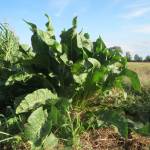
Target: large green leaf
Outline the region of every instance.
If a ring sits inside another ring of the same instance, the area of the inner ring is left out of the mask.
[[[34,54],[32,48],[25,44],[21,44],[20,46],[19,44],[19,51],[22,52],[22,57],[23,55],[22,59],[24,60],[28,59],[32,59],[35,55],[35,52]]]
[[[53,125],[57,125],[59,121],[59,119],[61,116],[61,115],[59,111],[55,105],[51,105],[51,110],[49,114],[50,118],[52,121]]]
[[[53,94],[50,90],[46,89],[40,89],[38,90],[37,90],[32,93],[31,93],[24,97],[19,105],[16,110],[16,112],[17,114],[27,112],[33,109],[40,107],[42,105],[46,104],[46,102],[49,103],[55,103],[57,98],[58,98],[56,94]]]
[[[89,37],[87,38],[86,34],[82,33],[84,32],[79,32],[81,33],[77,34],[77,44],[78,48],[84,49],[84,48],[88,50],[88,51],[92,51],[93,45],[94,44],[90,41]]]
[[[119,74],[122,70],[122,64],[118,62],[116,62],[110,65],[108,65],[108,70],[112,72],[112,73]]]
[[[107,79],[108,75],[108,69],[106,67],[102,67],[99,69],[100,68],[96,68],[90,73],[89,74],[89,79],[87,80],[89,80],[93,83],[100,83],[100,85],[102,81],[102,83]],[[91,77],[90,75],[91,73]]]
[[[87,73],[83,73],[79,75],[73,75],[73,77],[76,83],[80,84],[81,85],[85,82],[88,74]]]
[[[31,78],[32,78],[33,74],[30,74],[23,72],[20,73],[20,72],[16,74],[14,74],[10,76],[9,77],[6,82],[5,85],[7,86],[8,85],[12,85],[16,82],[24,82]]]
[[[72,23],[73,27],[76,28],[77,28],[77,16],[73,18]]]
[[[33,33],[33,34],[31,38],[31,39],[33,50],[35,53],[46,54],[44,53],[48,54],[49,53],[49,49],[48,45],[53,45],[55,43],[55,39],[53,37],[53,32],[52,34],[51,29],[49,29],[50,27],[49,26],[50,22],[48,22],[47,26],[48,30],[49,30],[51,31],[47,32],[41,30],[37,28],[35,24],[25,21],[31,28]]]
[[[133,71],[128,69],[124,69],[121,74],[121,75],[126,76],[131,80],[132,85],[135,90],[140,91],[141,91],[141,86],[140,81],[138,77],[137,73],[136,73]]]
[[[79,61],[77,62],[72,64],[71,68],[71,72],[74,74],[78,74],[79,76],[79,74],[84,72],[86,67],[87,67],[88,64],[87,64],[85,60],[81,60],[83,61]]]
[[[93,68],[100,68],[101,64],[100,63],[97,59],[93,58],[88,58],[88,60],[93,66]]]
[[[81,47],[82,47],[81,42],[79,46],[79,43],[77,41],[77,33],[75,29],[73,28],[70,29],[66,31],[63,31],[61,35],[61,43],[67,55],[68,59],[74,62],[75,62],[82,59],[83,57],[83,51]]]
[[[31,28],[30,28],[32,32],[36,32],[37,30],[37,26],[34,24],[25,20],[23,21],[28,24]]]
[[[40,131],[42,128],[42,127],[44,124],[47,118],[47,113],[45,112],[44,111],[42,107],[40,107],[34,111],[29,117],[26,125],[25,126],[25,135],[28,139],[29,140],[34,142],[32,143],[36,143],[36,142],[40,135]]]
[[[49,148],[53,148],[57,144],[58,140],[57,139],[51,132],[52,124],[51,119],[48,115],[46,110],[44,111],[42,107],[40,107],[32,113],[29,117],[26,125],[25,126],[25,131],[24,129],[25,136],[31,143],[32,149],[35,150],[40,150],[44,148],[42,147],[46,147],[49,146]],[[50,145],[51,144],[53,145]]]
[[[44,15],[47,17],[48,21],[45,25],[46,25],[47,29],[48,32],[50,36],[54,38],[55,34],[54,35],[54,30],[52,25],[50,17],[46,14]]]
[[[150,136],[150,122],[148,122],[141,128],[135,129],[135,131],[145,136]]]
[[[55,41],[56,40],[52,38],[50,33],[49,32],[45,32],[41,30],[37,30],[38,37],[44,42],[48,45],[50,45],[48,46],[54,45]]]
[[[49,150],[50,149],[51,150],[55,148],[58,144],[58,138],[56,138],[56,136],[52,133],[47,137],[46,138],[44,141],[44,142],[43,146],[44,150]]]
[[[40,34],[44,40],[46,40],[48,36],[47,37],[47,33],[45,36],[45,33],[43,31],[39,30],[37,35],[37,33],[34,33],[31,38],[31,42],[32,44],[33,50],[36,54],[40,54],[41,55],[41,59],[42,59],[42,55],[45,54],[47,54],[47,56],[49,52],[49,48],[47,44],[43,41],[39,35]],[[48,41],[45,42],[52,42],[48,40]]]
[[[95,49],[96,53],[99,53],[105,50],[106,46],[101,37],[100,37],[96,40],[95,45]]]
[[[127,119],[123,116],[122,117],[121,112],[117,111],[119,112],[112,110],[102,110],[99,112],[100,118],[100,119],[109,124],[113,125],[117,127],[119,132],[123,137],[127,138],[128,136],[128,123]]]

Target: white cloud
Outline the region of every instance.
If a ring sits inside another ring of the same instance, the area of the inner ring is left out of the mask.
[[[138,1],[140,0],[134,0],[134,3],[131,3],[126,6],[126,8],[134,9],[137,8],[145,7],[150,6],[150,4],[149,0],[144,0]]]
[[[133,1],[135,2],[131,1],[122,7],[124,7],[124,12],[125,10],[124,14],[121,15],[122,18],[128,19],[132,19],[145,16],[148,14],[150,14],[150,1],[148,0],[135,0]]]
[[[54,7],[56,10],[55,16],[60,17],[58,16],[62,16],[61,15],[64,11],[66,8],[67,6],[68,8],[68,4],[69,6],[71,2],[75,0],[50,0],[49,2],[50,6]]]
[[[129,38],[131,39],[119,40],[111,40],[109,39],[105,40],[108,47],[116,46],[120,46],[122,48],[124,55],[126,52],[130,52],[133,57],[135,54],[139,54],[140,56],[145,57],[147,55],[149,55],[150,51],[150,41],[148,39],[142,38],[143,39],[139,38]]]
[[[143,57],[144,57],[150,53],[149,47],[150,43],[149,41],[142,41],[138,40],[138,42],[133,40],[131,41],[127,41],[126,43],[122,42],[118,43],[119,47],[120,45],[123,50],[124,54],[126,53],[124,52],[130,52],[133,57],[136,53],[137,54]]]
[[[127,52],[130,52],[132,56],[133,55],[135,54],[135,47],[132,45],[130,44],[132,43],[120,41],[112,41],[114,42],[110,41],[107,41],[106,43],[108,47],[116,46],[120,46],[122,48],[124,55],[126,51]]]
[[[136,49],[140,49],[144,48],[146,50],[150,50],[150,41],[146,40],[141,40],[141,41],[134,43],[134,47],[138,48]]]
[[[149,25],[145,25],[134,27],[133,32],[139,33],[150,34],[150,23]]]
[[[141,17],[149,13],[150,13],[150,7],[139,7],[141,8],[137,8],[130,10],[128,11],[130,12],[128,12],[122,16],[123,18],[130,19]]]
[[[125,49],[125,51],[130,51],[132,55],[138,54],[143,57],[144,57],[150,53],[149,47],[150,43],[149,41],[145,40],[134,40],[132,41],[128,41],[124,47]]]
[[[80,16],[82,14],[86,13],[88,9],[87,7],[83,7],[79,9],[73,13],[73,16]]]

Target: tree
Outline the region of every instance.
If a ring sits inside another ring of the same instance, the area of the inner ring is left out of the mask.
[[[114,47],[110,47],[109,50],[115,51],[114,50],[119,52],[122,53],[123,52],[121,47],[119,46],[112,46]]]
[[[137,54],[135,54],[134,59],[135,61],[140,62],[142,61],[142,57],[141,57]]]
[[[126,55],[127,61],[131,61],[132,59],[130,52],[126,52]]]
[[[144,61],[149,62],[150,62],[150,56],[148,56],[150,55],[146,56]]]

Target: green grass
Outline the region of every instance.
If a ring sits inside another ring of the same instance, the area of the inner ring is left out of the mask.
[[[150,63],[138,62],[132,62],[128,63],[128,66],[129,68],[137,73],[140,79],[141,83],[142,86],[148,88],[150,88]]]

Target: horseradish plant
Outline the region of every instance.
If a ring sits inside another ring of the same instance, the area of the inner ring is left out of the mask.
[[[25,45],[20,45],[18,42],[14,44],[12,48],[2,46],[2,42],[0,49],[1,62],[0,75],[1,87],[0,92],[4,93],[1,99],[12,105],[12,99],[16,110],[17,116],[23,117],[22,124],[24,137],[31,142],[32,149],[44,149],[47,147],[52,148],[58,144],[58,139],[63,137],[64,138],[70,137],[75,139],[75,136],[80,133],[77,126],[82,125],[82,119],[72,118],[75,108],[80,108],[83,104],[85,119],[87,114],[91,111],[105,122],[115,125],[118,129],[121,135],[127,137],[128,131],[128,125],[127,120],[119,114],[120,112],[109,110],[107,105],[102,107],[100,102],[96,110],[90,105],[92,97],[100,101],[99,96],[103,92],[108,91],[113,88],[118,88],[123,89],[123,79],[126,75],[131,81],[132,85],[135,90],[140,91],[140,83],[137,74],[127,68],[127,62],[126,58],[122,56],[120,51],[108,49],[100,37],[94,42],[92,42],[88,33],[80,32],[77,31],[77,16],[73,19],[71,28],[67,30],[63,30],[60,36],[61,40],[57,42],[50,19],[47,14],[48,21],[45,25],[47,31],[39,30],[35,24],[25,21],[30,27],[33,34],[31,38],[32,47],[31,48]],[[7,77],[2,78],[3,71]],[[5,108],[7,104],[4,103],[1,107]],[[86,125],[82,127],[86,130]]]

